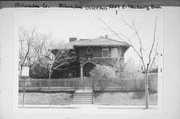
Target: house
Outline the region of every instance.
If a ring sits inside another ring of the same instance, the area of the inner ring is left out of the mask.
[[[89,77],[90,75],[90,71],[97,65],[95,64],[106,65],[111,66],[115,68],[119,67],[124,61],[124,55],[127,50],[130,46],[128,43],[119,41],[112,39],[111,39],[106,36],[104,37],[100,37],[92,39],[81,39],[77,40],[77,38],[69,38],[69,43],[66,44],[61,47],[61,49],[69,49],[75,51],[76,55],[78,56],[76,61],[73,62],[67,65],[63,70],[59,71],[54,71],[53,76],[54,78],[58,78],[79,77]]]

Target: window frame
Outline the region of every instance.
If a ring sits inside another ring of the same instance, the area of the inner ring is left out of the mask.
[[[86,50],[87,55],[88,54],[92,54],[92,48],[90,47],[89,46]],[[89,51],[90,49],[90,53]]]
[[[107,47],[103,48],[102,49],[102,57],[106,58],[110,56],[109,52],[109,48]],[[105,57],[103,52],[106,51],[107,51],[108,55],[106,56]]]

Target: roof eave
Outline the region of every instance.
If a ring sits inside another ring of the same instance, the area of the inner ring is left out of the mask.
[[[118,46],[125,47],[125,46],[128,47],[131,45],[75,45],[72,47],[86,47],[91,46],[92,47],[96,47],[103,46],[101,47],[106,46],[106,47],[109,46],[115,47],[113,46],[118,47]]]

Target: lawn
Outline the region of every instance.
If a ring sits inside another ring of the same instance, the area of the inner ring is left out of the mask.
[[[95,92],[94,95],[95,97],[94,102],[95,100],[94,104],[99,105],[144,105],[144,92]],[[25,104],[28,105],[67,105],[71,104],[72,98],[72,93],[59,92],[57,93],[47,93],[31,92],[27,92],[25,95]],[[157,105],[157,93],[151,93],[149,97],[150,101],[150,105]],[[22,99],[23,93],[19,93],[19,104],[22,104]]]
[[[95,95],[95,104],[100,105],[144,105],[145,101],[144,92],[103,92],[105,93],[100,92],[96,92]],[[149,104],[152,105],[157,105],[157,93],[150,93],[149,100]]]
[[[72,94],[70,93],[63,93],[65,92],[59,93],[43,93],[31,92],[27,92],[29,93],[25,93],[25,104],[32,105],[67,105],[71,103],[72,98]],[[19,104],[22,104],[23,100],[23,93],[19,93]]]

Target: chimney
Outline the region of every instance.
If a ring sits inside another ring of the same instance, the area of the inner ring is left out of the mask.
[[[72,42],[77,40],[77,38],[75,37],[70,37],[69,40],[69,42]]]

